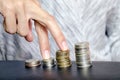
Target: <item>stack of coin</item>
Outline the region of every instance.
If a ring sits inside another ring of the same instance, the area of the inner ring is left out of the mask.
[[[50,59],[43,59],[42,63],[43,61],[43,68],[50,69],[54,67],[55,66],[55,62],[53,58],[48,58]]]
[[[31,68],[32,67],[36,67],[40,65],[40,63],[41,65],[40,60],[36,59],[27,59],[29,60],[25,60],[25,67]]]
[[[63,50],[65,51],[59,50],[56,52],[56,58],[58,67],[61,68],[66,68],[71,66],[71,62],[69,56],[69,50]]]
[[[90,57],[89,44],[88,42],[81,42],[76,44],[75,45],[75,49],[76,61],[77,67],[80,68],[90,67],[91,65]]]

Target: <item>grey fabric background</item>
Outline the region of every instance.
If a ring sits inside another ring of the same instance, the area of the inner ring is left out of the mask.
[[[56,18],[60,27],[66,38],[71,52],[70,51],[70,56],[71,60],[75,60],[74,49],[74,44],[78,42],[84,41],[88,41],[90,43],[91,59],[91,60],[100,61],[120,61],[120,6],[120,0],[40,0],[40,2],[43,8]],[[1,15],[0,20],[0,59],[3,60],[23,60],[33,58],[37,58],[42,59],[41,57],[39,48],[37,35],[33,25],[33,29],[34,41],[30,43],[28,42],[23,38],[16,34],[12,35],[9,34],[4,31],[2,24],[3,19]],[[55,51],[59,49],[56,44],[53,38],[49,32],[49,37],[51,48],[51,56],[54,57],[55,57]]]

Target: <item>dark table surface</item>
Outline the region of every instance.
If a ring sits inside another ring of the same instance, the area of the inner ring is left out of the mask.
[[[0,80],[120,80],[120,62],[92,62],[92,67],[88,69],[78,69],[76,66],[75,62],[73,62],[72,67],[67,69],[58,69],[56,65],[52,70],[45,69],[44,70],[42,66],[31,68],[25,68],[24,61],[0,61]]]

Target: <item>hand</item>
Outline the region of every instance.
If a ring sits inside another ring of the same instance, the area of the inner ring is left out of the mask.
[[[0,0],[0,11],[1,13],[4,17],[5,28],[6,32],[13,34],[17,32],[17,33],[23,37],[28,41],[32,41],[33,39],[32,33],[32,29],[30,23],[30,21],[31,19],[35,21],[36,30],[39,38],[40,49],[42,54],[42,56],[45,60],[46,59],[50,57],[50,47],[48,37],[48,31],[46,30],[49,30],[52,35],[57,43],[60,49],[64,50],[68,49],[65,38],[58,25],[54,17],[49,14],[44,10],[41,8],[39,2],[36,0]]]

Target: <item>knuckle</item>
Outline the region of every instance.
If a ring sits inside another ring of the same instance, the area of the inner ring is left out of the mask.
[[[28,34],[26,32],[20,31],[19,34],[20,36],[24,37]]]
[[[46,19],[48,23],[54,22],[55,20],[54,16],[50,15],[49,16],[48,15]]]
[[[8,11],[12,12],[14,9],[15,8],[11,5],[5,5],[5,11],[7,12]]]
[[[23,19],[21,23],[20,21],[18,24],[17,32],[22,36],[24,36],[28,35],[29,31],[29,26],[26,20],[26,18],[25,19],[24,17],[25,21]]]
[[[48,16],[48,20],[54,21],[55,20],[54,16],[50,15]]]
[[[16,30],[12,29],[5,28],[7,29],[4,30],[8,33],[12,34],[16,33]]]
[[[4,15],[9,12],[13,12],[14,11],[14,7],[12,3],[8,1],[7,5],[6,2],[7,1],[4,1],[2,2],[0,7],[2,8],[1,11]]]
[[[19,7],[23,6],[23,5],[22,1],[17,1],[17,6]]]
[[[28,32],[23,30],[19,30],[21,31],[18,31],[19,35],[23,37],[27,36]]]
[[[10,8],[5,8],[3,12],[3,16],[6,17],[10,14],[12,13],[12,15],[14,11],[12,7],[11,8],[9,7]]]

